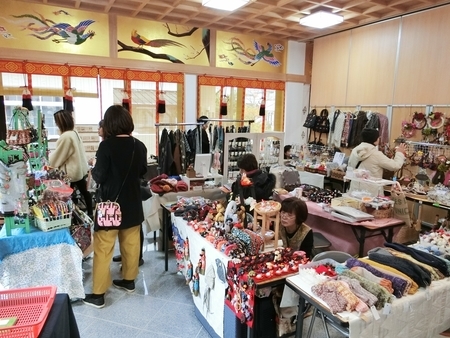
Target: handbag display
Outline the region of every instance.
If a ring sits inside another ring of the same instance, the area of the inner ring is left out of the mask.
[[[117,227],[121,225],[122,221],[122,214],[120,206],[117,202],[124,185],[131,169],[134,157],[135,149],[135,140],[133,137],[133,150],[129,168],[125,177],[122,183],[121,187],[117,196],[114,201],[98,202],[96,206],[96,220],[99,227]]]
[[[17,107],[13,112],[8,128],[7,132],[6,141],[9,145],[26,145],[30,143],[38,141],[38,133],[36,129],[31,125],[26,114],[21,110],[24,108]]]

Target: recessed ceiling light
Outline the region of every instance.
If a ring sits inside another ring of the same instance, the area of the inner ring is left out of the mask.
[[[233,11],[249,3],[252,0],[203,0],[202,3],[203,6],[208,7],[215,9],[229,11]]]
[[[324,28],[332,26],[343,22],[343,16],[324,11],[320,11],[313,13],[304,17],[300,19],[300,24],[306,26],[317,28]]]

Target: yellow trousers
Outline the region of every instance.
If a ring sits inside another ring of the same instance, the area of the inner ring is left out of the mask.
[[[135,280],[139,272],[138,268],[140,249],[140,225],[122,230],[101,230],[94,232],[94,247],[93,270],[93,294],[104,294],[112,284],[110,266],[114,250],[115,242],[118,235],[119,240],[120,251],[122,259],[122,278],[128,280]]]

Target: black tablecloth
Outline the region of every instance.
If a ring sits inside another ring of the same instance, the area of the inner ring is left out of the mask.
[[[80,336],[76,321],[69,298],[67,294],[57,294],[44,326],[38,338],[80,338]]]

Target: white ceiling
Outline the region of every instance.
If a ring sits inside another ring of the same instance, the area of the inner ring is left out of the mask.
[[[55,5],[63,7],[114,14],[188,26],[206,28],[252,35],[263,36],[274,39],[292,40],[302,42],[310,41],[318,37],[372,23],[445,4],[450,3],[450,1],[432,0],[332,0],[256,0],[234,12],[218,11],[201,6],[202,0],[22,0],[28,2]],[[310,13],[321,9],[331,11],[344,16],[344,22],[336,26],[324,29],[308,28],[299,24],[299,19]]]

